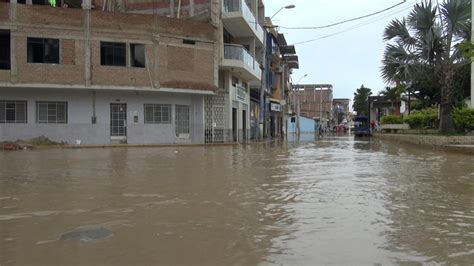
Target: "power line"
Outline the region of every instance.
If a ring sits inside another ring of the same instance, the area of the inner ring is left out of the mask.
[[[327,28],[354,21],[362,19],[376,15],[392,9],[397,7],[407,2],[404,0],[402,2],[379,11],[362,16],[334,23],[322,26],[308,27],[291,27],[279,26],[280,28],[285,29],[310,29],[314,30],[315,29],[320,29]]]
[[[372,19],[355,25],[346,29],[326,35],[317,38],[299,42],[293,44],[293,45],[309,43],[312,42],[327,38],[347,32],[367,25],[372,23],[386,18],[393,15],[404,11],[412,8],[412,7],[411,3],[409,6],[406,6],[401,9],[398,10],[393,12],[392,13],[377,17]],[[418,1],[413,1],[412,4],[416,3]]]

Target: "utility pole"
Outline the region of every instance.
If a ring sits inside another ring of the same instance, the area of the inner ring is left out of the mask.
[[[322,126],[322,120],[323,122],[322,116],[323,118],[322,111],[322,102],[323,104],[322,96],[323,98],[322,93],[322,84],[320,87],[320,105],[319,107],[320,111],[319,109],[320,122],[320,126]]]
[[[296,121],[297,135],[299,139],[300,133],[300,90],[298,86],[297,88],[297,96],[296,100],[297,108],[297,114]]]

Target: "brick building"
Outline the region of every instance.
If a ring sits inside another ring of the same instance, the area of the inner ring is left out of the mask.
[[[205,143],[205,106],[206,96],[215,94],[217,90],[219,45],[217,30],[211,23],[158,16],[154,14],[137,14],[111,11],[111,4],[106,8],[101,8],[102,1],[90,2],[85,0],[82,8],[71,8],[78,5],[73,1],[58,1],[59,6],[69,2],[68,8],[54,8],[36,0],[0,1],[0,141],[30,138],[44,135],[53,140],[74,143],[78,140],[85,144],[134,143]]]
[[[324,123],[328,126],[333,122],[333,89],[332,85],[328,84],[298,84],[294,85],[294,89],[291,93],[290,96],[292,103],[296,103],[299,99],[300,105],[300,115],[306,117],[313,118]]]

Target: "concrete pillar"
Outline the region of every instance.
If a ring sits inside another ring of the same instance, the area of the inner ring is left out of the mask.
[[[18,67],[16,57],[16,26],[17,0],[11,0],[10,9],[10,22],[12,26],[10,28],[10,82],[13,83],[17,83],[18,77]]]
[[[221,18],[222,6],[222,0],[212,0],[210,9],[211,21],[212,25],[216,28],[214,36],[215,41],[214,44],[214,85],[219,88],[219,66],[222,59],[224,55],[223,46],[224,48],[223,42],[224,44],[223,35],[223,26]]]
[[[194,4],[194,0],[190,0],[189,3],[189,15],[190,17],[194,16],[194,7],[195,9]]]
[[[82,7],[84,10],[85,14],[84,19],[84,24],[83,22],[84,28],[84,68],[85,86],[87,87],[91,86],[92,82],[92,71],[91,54],[90,35],[91,13],[91,0],[84,0],[82,3]]]

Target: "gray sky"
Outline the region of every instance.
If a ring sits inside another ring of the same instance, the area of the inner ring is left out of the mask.
[[[397,18],[401,19],[410,12],[417,0],[407,0],[404,4],[382,13],[368,18],[321,30],[300,30],[280,28],[280,32],[285,34],[286,39],[289,44],[296,44],[296,51],[299,57],[299,70],[295,70],[292,76],[295,83],[305,74],[309,74],[299,83],[328,83],[334,85],[334,98],[348,98],[353,99],[353,94],[361,84],[372,89],[374,94],[383,89],[386,85],[380,77],[380,69],[385,43],[382,36],[384,29],[392,19]],[[291,27],[321,26],[379,11],[402,2],[402,0],[265,0],[266,16],[271,16],[283,6],[294,4],[295,9],[284,9],[273,18],[273,23],[278,26]],[[346,30],[363,23],[367,25],[327,38],[303,44],[296,43],[317,38],[327,35]]]

